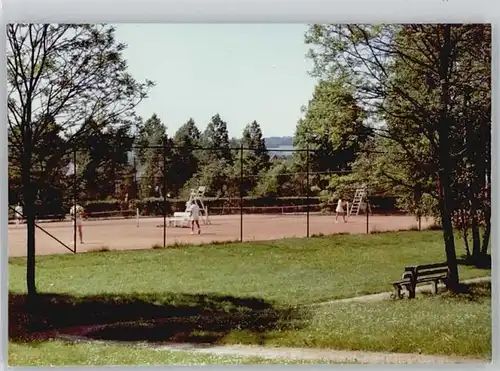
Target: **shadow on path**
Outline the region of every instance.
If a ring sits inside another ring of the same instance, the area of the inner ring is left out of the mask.
[[[259,298],[241,298],[211,294],[201,294],[197,295],[168,293],[156,294],[117,295],[109,294],[99,296],[77,297],[69,295],[49,293],[42,294],[29,306],[26,295],[9,293],[9,340],[15,342],[30,342],[43,341],[54,337],[59,332],[81,334],[82,328],[92,326],[85,333],[86,337],[102,340],[164,342],[182,342],[216,344],[234,331],[244,332],[246,336],[250,336],[258,343],[264,342],[266,332],[294,328],[299,330],[306,321],[307,311],[291,308],[280,308]]]

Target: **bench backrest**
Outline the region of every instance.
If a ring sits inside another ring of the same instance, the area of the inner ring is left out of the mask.
[[[436,263],[438,264],[419,265],[414,268],[416,268],[415,270],[417,277],[428,276],[439,275],[448,274],[448,267],[447,263]]]
[[[422,265],[417,265],[416,267],[419,269],[428,269],[439,268],[443,268],[448,267],[448,264],[445,262],[441,263],[438,263]]]

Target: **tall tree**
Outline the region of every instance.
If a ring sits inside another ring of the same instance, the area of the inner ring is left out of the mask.
[[[151,153],[158,150],[155,146],[161,146],[162,140],[167,134],[167,128],[156,113],[153,113],[151,117],[144,122],[140,127],[137,139],[137,158],[141,164],[146,164],[151,156]]]
[[[357,104],[355,96],[355,90],[341,77],[321,81],[317,84],[313,96],[305,110],[305,117],[298,122],[294,139],[295,147],[302,149],[309,148],[309,171],[321,173],[317,176],[314,176],[311,185],[330,193],[335,184],[334,180],[339,176],[330,172],[350,171],[352,163],[358,155],[362,147],[372,135],[372,129],[364,123],[365,115],[364,110]],[[303,152],[296,152],[295,157],[305,170],[307,153]]]
[[[117,195],[116,192],[117,187],[123,187],[125,179],[130,174],[131,170],[129,163],[128,153],[132,150],[134,139],[131,134],[129,123],[108,127],[104,130],[99,128],[89,134],[87,139],[88,147],[77,151],[77,163],[82,165],[81,175],[77,170],[77,175],[81,176],[78,182],[85,192],[85,198],[92,200],[100,200],[110,197],[121,197],[124,195]]]
[[[456,221],[458,214],[467,215],[468,222],[460,226],[463,235],[470,227],[472,238],[472,256],[470,256],[466,245],[466,256],[480,265],[487,254],[491,230],[491,204],[490,200],[491,184],[490,178],[491,174],[491,27],[487,25],[474,25],[464,34],[461,41],[464,46],[460,51],[456,68],[457,75],[460,76],[460,82],[455,82],[461,89],[453,94],[456,103],[453,115],[456,125],[452,133],[454,145],[452,152],[460,154],[454,158],[456,164],[453,176],[454,181],[453,188],[457,190],[459,198],[454,212]],[[480,232],[481,224],[484,230],[483,237]]]
[[[454,289],[459,281],[453,232],[452,218],[457,199],[454,190],[456,159],[463,155],[455,145],[454,134],[460,126],[455,114],[463,109],[463,100],[458,98],[463,95],[464,87],[476,79],[483,80],[490,67],[486,62],[481,69],[469,69],[467,73],[462,73],[466,55],[474,53],[468,41],[474,33],[483,46],[486,39],[483,32],[478,30],[478,25],[456,25],[444,24],[428,25],[313,25],[306,36],[306,42],[313,45],[309,56],[315,61],[315,74],[327,78],[344,76],[355,89],[357,98],[373,117],[386,123],[377,129],[377,133],[390,141],[394,150],[393,154],[408,173],[413,172],[422,182],[420,191],[431,195],[438,202],[446,253],[450,274],[449,287]],[[391,177],[386,171],[386,176],[396,184],[414,190],[415,179]]]
[[[204,147],[212,148],[212,150],[207,151],[207,157],[208,161],[217,161],[222,160],[229,164],[233,164],[233,156],[230,147],[229,135],[227,128],[227,123],[221,119],[220,115],[216,113],[208,124],[202,136],[202,143]]]
[[[241,145],[245,148],[243,152],[243,158],[240,159],[240,154],[238,154],[236,164],[239,169],[240,161],[243,161],[244,179],[244,183],[242,186],[245,193],[251,192],[259,181],[259,175],[263,174],[270,168],[270,159],[262,133],[261,127],[256,121],[254,121],[245,127],[242,134]]]
[[[167,128],[157,114],[153,114],[144,124],[140,129],[137,141],[137,155],[140,166],[140,192],[142,197],[160,197],[168,190],[164,189],[164,177],[168,177],[167,186],[170,186],[170,173],[172,169],[170,165],[173,155],[171,146],[164,148],[164,145],[168,144]]]
[[[254,120],[253,122],[245,127],[242,134],[242,145],[250,149],[250,153],[253,157],[259,161],[259,165],[263,168],[268,166],[269,159],[269,155],[267,150],[265,141],[263,137],[262,131],[260,125]]]
[[[194,149],[200,145],[200,132],[192,118],[178,129],[174,136],[173,141],[175,147],[173,165],[175,167],[176,181],[174,193],[178,193],[179,191],[193,176],[198,171],[199,165],[200,150]]]
[[[221,119],[220,114],[214,115],[204,131],[200,140],[202,147],[208,148],[200,152],[200,162],[201,164],[199,173],[195,180],[207,187],[207,194],[215,196],[226,196],[231,192],[233,180],[232,177],[233,172],[232,169],[234,162],[234,157],[231,150],[229,136],[227,128],[227,123]]]
[[[113,125],[117,120],[134,119],[136,105],[145,98],[152,82],[138,82],[127,72],[127,64],[122,55],[126,45],[116,42],[114,28],[108,25],[41,24],[8,24],[7,29],[7,67],[9,144],[14,150],[9,153],[19,165],[25,214],[27,219],[27,286],[29,298],[36,296],[35,267],[35,203],[40,182],[58,172],[64,157],[76,146],[86,146],[84,134],[91,128],[86,124],[94,120],[100,124]],[[57,124],[58,136],[64,139],[64,144],[44,154],[47,166],[42,173],[35,163],[36,149],[40,139],[54,129],[53,123]]]

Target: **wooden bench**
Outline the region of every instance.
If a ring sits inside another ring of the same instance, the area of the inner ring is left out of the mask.
[[[415,297],[417,285],[423,283],[432,283],[432,291],[435,295],[437,292],[439,282],[446,283],[449,273],[447,263],[435,263],[437,264],[416,265],[405,267],[401,280],[393,282],[393,286],[395,290],[395,295],[399,300],[402,296],[401,292],[404,288],[408,292],[408,296],[410,299]]]

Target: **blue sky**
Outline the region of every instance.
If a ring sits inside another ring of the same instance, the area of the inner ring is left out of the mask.
[[[121,24],[116,26],[116,36],[119,41],[128,44],[125,54],[129,64],[129,70],[134,77],[141,80],[147,78],[157,82],[149,97],[138,108],[138,113],[146,119],[156,112],[172,134],[191,117],[202,131],[213,115],[218,112],[227,123],[230,136],[239,137],[245,125],[256,119],[260,123],[264,136],[278,136],[293,135],[297,121],[301,116],[301,106],[306,105],[312,96],[315,80],[307,74],[313,64],[304,57],[308,49],[303,40],[307,26],[302,24]]]

